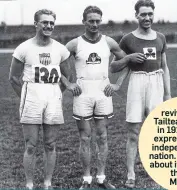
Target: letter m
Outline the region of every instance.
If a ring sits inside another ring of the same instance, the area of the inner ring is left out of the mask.
[[[177,178],[174,179],[170,178],[170,185],[177,185]]]

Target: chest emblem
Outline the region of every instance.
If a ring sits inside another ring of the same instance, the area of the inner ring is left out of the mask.
[[[101,63],[101,59],[98,55],[97,53],[91,53],[88,58],[88,60],[86,60],[86,63],[89,64],[100,64]]]
[[[51,58],[50,53],[41,53],[43,54],[39,54],[39,59],[40,63],[44,65],[48,65],[51,64]]]
[[[156,60],[157,58],[156,51],[156,47],[146,47],[148,48],[143,48],[144,55],[145,55],[148,60]]]

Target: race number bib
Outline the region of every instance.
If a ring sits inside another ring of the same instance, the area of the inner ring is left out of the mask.
[[[60,79],[61,75],[60,73],[60,69],[59,65],[32,65],[32,71],[34,78],[34,82],[37,83],[58,83]]]

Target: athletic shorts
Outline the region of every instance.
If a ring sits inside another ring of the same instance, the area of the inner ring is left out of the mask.
[[[128,91],[127,95],[126,116],[126,120],[127,122],[136,123],[142,122],[144,118],[145,117],[158,105],[163,102],[164,89],[163,80],[163,70],[161,69],[159,70],[147,73],[143,71],[133,72],[131,73],[129,81]]]
[[[20,123],[33,124],[43,124],[43,123],[51,125],[64,123],[63,113],[62,108],[62,94],[60,88],[58,84],[50,84],[28,83],[26,81],[23,85],[21,94],[20,111]]]
[[[78,78],[77,83],[80,87],[82,91],[81,95],[74,97],[73,106],[73,117],[77,120],[82,120],[80,119],[89,120],[93,118],[93,117],[96,119],[100,119],[109,118],[113,117],[113,110],[112,97],[109,97],[105,96],[104,91],[105,87],[110,83],[109,79],[101,80],[87,80],[79,79]]]

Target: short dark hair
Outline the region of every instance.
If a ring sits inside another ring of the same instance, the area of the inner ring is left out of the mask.
[[[39,17],[44,14],[48,15],[52,15],[56,21],[56,15],[53,11],[46,9],[40,9],[42,10],[38,10],[34,15],[34,21],[38,22],[39,21]]]
[[[143,6],[150,7],[154,10],[155,8],[154,2],[150,0],[138,0],[136,4],[135,3],[135,7],[134,7],[136,12],[139,12],[139,8]]]
[[[86,20],[87,16],[87,14],[92,13],[97,13],[101,15],[102,17],[102,13],[101,9],[96,6],[90,6],[86,7],[83,13],[83,20]]]

